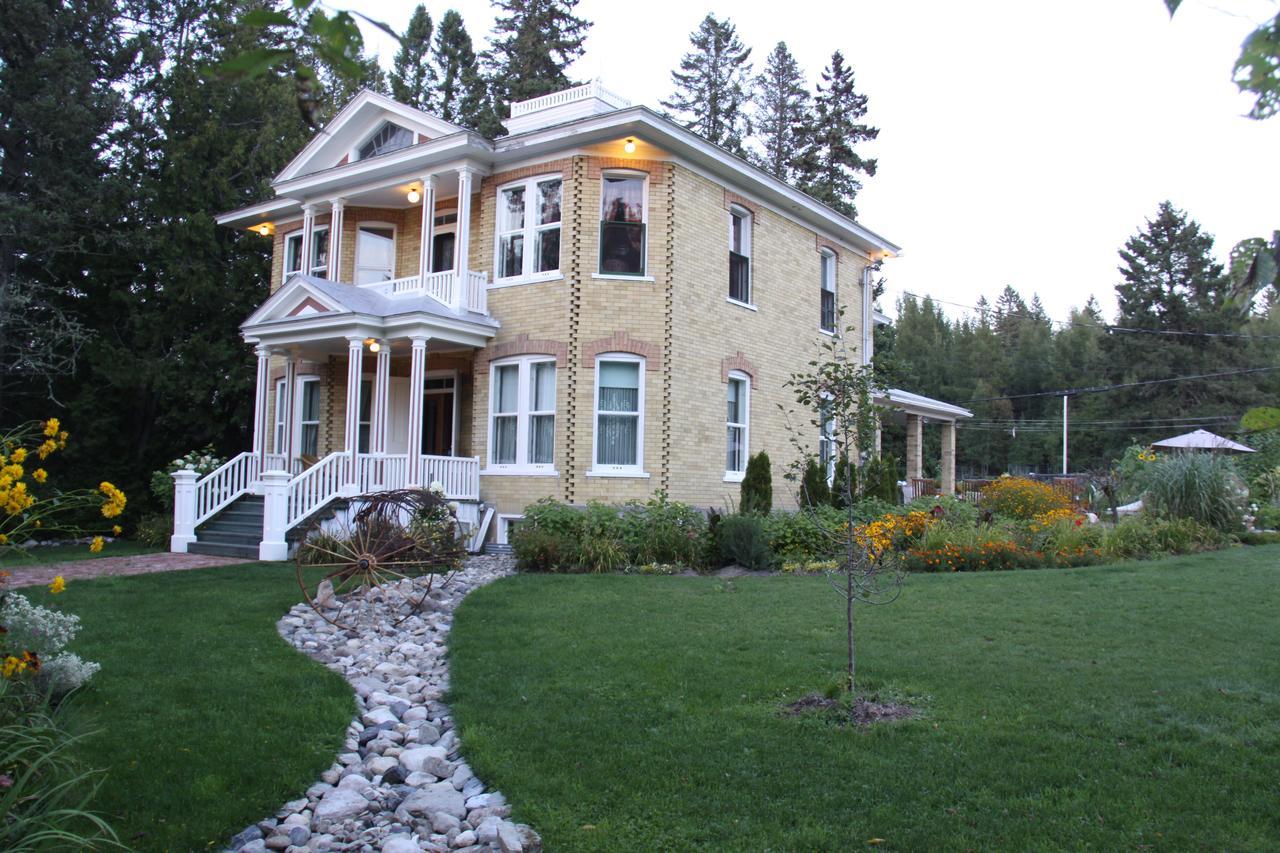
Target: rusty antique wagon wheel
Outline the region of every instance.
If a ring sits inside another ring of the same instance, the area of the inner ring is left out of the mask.
[[[461,528],[453,511],[442,495],[428,490],[408,489],[371,494],[358,499],[358,507],[335,518],[313,522],[298,545],[295,557],[297,582],[308,604],[325,620],[341,628],[351,628],[365,620],[373,605],[390,605],[394,627],[421,611],[432,589],[460,567],[465,554]]]

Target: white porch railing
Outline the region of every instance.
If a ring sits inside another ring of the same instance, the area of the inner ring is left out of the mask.
[[[393,297],[427,295],[450,309],[455,305],[455,297],[458,293],[460,277],[453,269],[429,274],[424,277],[413,275],[390,280],[361,285],[384,296]],[[465,293],[467,310],[487,314],[487,273],[482,271],[468,271],[465,277]]]
[[[340,451],[330,454],[288,482],[287,488],[284,530],[289,530],[328,502],[341,494],[346,480],[348,456]]]
[[[479,500],[479,457],[451,457],[422,455],[421,464],[423,484],[428,485],[436,481],[443,485],[446,497],[452,500]]]
[[[241,496],[247,493],[260,475],[259,458],[251,452],[243,452],[196,482],[193,527],[202,523]]]

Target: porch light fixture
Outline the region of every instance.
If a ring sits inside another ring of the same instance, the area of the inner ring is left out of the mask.
[[[419,202],[421,198],[421,194],[417,188],[411,188],[408,192],[406,197],[408,202],[412,204],[415,204]]]
[[[263,223],[251,229],[255,231],[262,236],[269,236],[272,229],[270,223]]]
[[[627,154],[631,154],[635,153],[637,147],[634,139],[628,138],[624,144],[624,150]]]
[[[369,348],[370,352],[375,353],[379,352],[381,348],[381,344],[376,340],[369,344]]]

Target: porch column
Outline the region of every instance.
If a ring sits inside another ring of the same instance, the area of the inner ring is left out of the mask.
[[[271,347],[260,345],[254,349],[257,356],[257,368],[252,451],[258,458],[260,471],[265,469],[267,446],[267,435],[269,431],[268,416]]]
[[[383,339],[376,342],[378,349],[376,359],[371,418],[370,452],[377,454],[386,453],[386,441],[391,353],[389,343]]]
[[[358,490],[358,473],[357,464],[361,381],[364,338],[348,336],[348,366],[344,440],[344,452],[348,457],[346,482],[349,494],[356,494]]]
[[[466,311],[468,306],[469,238],[471,211],[471,202],[473,169],[463,166],[458,169],[458,206],[455,245],[457,279],[453,302],[454,309],[458,311]]]
[[[944,421],[941,425],[941,439],[942,443],[941,458],[940,487],[942,495],[947,496],[954,495],[956,486],[955,471],[956,425],[954,421]]]
[[[923,476],[923,418],[919,415],[908,413],[906,417],[906,477],[908,481]]]
[[[428,337],[423,336],[411,336],[412,350],[410,376],[407,450],[408,454],[407,473],[407,486],[411,488],[424,486],[421,465],[421,455],[423,428],[423,410],[425,373]]]
[[[432,263],[434,216],[436,197],[436,179],[434,175],[426,175],[421,178],[422,186],[422,232],[420,252],[419,279],[419,286],[425,286],[427,276],[430,274]]]
[[[277,413],[276,420],[283,423],[281,447],[274,448],[275,453],[283,455],[284,459],[284,470],[293,473],[292,462],[294,452],[293,443],[293,427],[295,420],[295,407],[297,364],[297,353],[292,351],[287,354],[284,376],[285,392],[283,396],[283,413]]]
[[[329,233],[329,259],[328,278],[332,281],[341,281],[341,255],[343,224],[343,218],[345,206],[345,199],[335,199],[331,204],[331,217]]]
[[[313,248],[316,205],[306,204],[303,207],[303,221],[300,271],[306,275],[310,275],[313,262],[314,249]]]

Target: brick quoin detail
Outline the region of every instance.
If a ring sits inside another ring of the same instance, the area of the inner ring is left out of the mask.
[[[646,359],[645,364],[646,372],[658,370],[661,354],[659,346],[632,338],[627,332],[617,331],[612,336],[584,343],[582,347],[582,367],[593,368],[596,357],[603,353],[612,352],[623,352],[642,356]]]
[[[722,382],[726,384],[729,382],[729,375],[731,371],[738,371],[750,376],[750,385],[753,390],[758,388],[757,373],[756,366],[739,350],[735,355],[726,357],[721,361],[722,371]]]
[[[596,180],[601,179],[604,171],[616,169],[643,172],[648,174],[649,180],[652,185],[661,185],[666,183],[667,179],[664,161],[592,157],[587,162],[587,177]]]
[[[725,188],[724,193],[724,206],[727,211],[734,205],[747,209],[754,216],[758,215],[761,209],[760,205],[741,196]]]
[[[477,366],[484,366],[495,360],[518,355],[550,355],[555,357],[557,367],[562,368],[566,365],[568,357],[568,346],[565,342],[543,339],[530,339],[526,333],[520,333],[512,340],[496,344],[479,351],[475,359]]]

